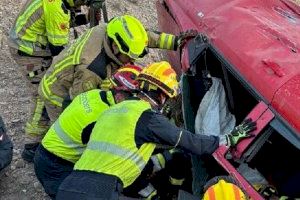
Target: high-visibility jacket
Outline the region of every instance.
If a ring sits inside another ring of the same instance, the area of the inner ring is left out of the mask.
[[[151,107],[149,103],[142,100],[127,100],[113,106],[109,109],[103,112],[98,119],[92,133],[86,149],[83,154],[74,167],[75,170],[87,170],[117,176],[122,182],[124,187],[126,187],[133,183],[135,179],[139,176],[141,172],[150,158],[156,146],[154,143],[145,143],[138,147],[135,142],[135,129],[138,120],[144,111],[151,109]]]
[[[60,116],[51,127],[43,139],[42,142],[43,147],[55,155],[59,157],[74,163],[79,159],[83,152],[87,144],[83,144],[83,139],[84,129],[88,126],[95,122],[101,113],[109,108],[110,106],[115,104],[113,95],[111,91],[107,91],[107,92],[96,89],[81,94],[76,97],[72,102],[63,112]]]
[[[64,99],[68,97],[72,99],[79,94],[86,91],[97,88],[105,89],[110,88],[106,78],[110,78],[112,73],[118,69],[122,64],[112,52],[111,45],[106,33],[106,24],[101,24],[88,30],[70,46],[62,51],[59,55],[55,57],[50,68],[48,69],[39,86],[39,93],[44,100],[49,101],[54,105],[61,107]],[[162,33],[148,32],[149,40],[148,46],[152,48],[159,48],[170,49],[175,48],[175,36],[173,35]]]
[[[10,46],[23,52],[30,55],[41,56],[51,56],[50,49],[49,51],[48,44],[50,43],[55,46],[62,46],[67,44],[68,42],[70,22],[70,11],[66,7],[63,2],[63,0],[27,0],[19,14],[13,26],[10,31],[9,36],[9,46]]]

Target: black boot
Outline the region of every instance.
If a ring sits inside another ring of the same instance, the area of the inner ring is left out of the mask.
[[[35,152],[40,143],[29,143],[24,145],[24,149],[21,156],[25,161],[29,162],[33,162],[33,157],[34,159]]]

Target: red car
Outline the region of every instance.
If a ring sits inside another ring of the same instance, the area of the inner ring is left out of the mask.
[[[185,89],[183,93],[185,127],[193,131],[195,114],[202,97],[201,85],[202,74],[209,71],[212,76],[220,78],[224,86],[229,109],[235,116],[238,124],[248,116],[257,122],[258,128],[255,132],[255,137],[242,141],[233,151],[221,146],[214,154],[214,157],[222,167],[223,171],[220,175],[228,174],[236,179],[246,192],[253,199],[263,199],[262,195],[236,170],[241,163],[247,163],[251,168],[255,168],[262,174],[269,184],[275,187],[279,196],[300,197],[300,134],[300,7],[289,0],[161,0],[157,2],[157,9],[159,25],[161,31],[177,34],[188,29],[194,29],[203,34],[189,41],[180,51],[167,53],[169,60],[179,73],[183,75],[183,84]]]

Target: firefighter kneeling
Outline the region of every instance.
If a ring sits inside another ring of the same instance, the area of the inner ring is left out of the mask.
[[[130,65],[119,69],[113,76],[111,80],[113,87],[112,91],[104,91],[97,89],[92,90],[81,94],[74,99],[72,103],[68,106],[51,127],[45,136],[35,154],[34,161],[35,172],[38,179],[44,187],[45,191],[51,198],[55,199],[56,194],[58,187],[64,179],[66,177],[72,172],[74,164],[80,157],[85,148],[90,136],[91,131],[99,115],[113,105],[122,101],[126,98],[132,96],[137,86],[135,78],[139,73],[141,69],[137,66]]]

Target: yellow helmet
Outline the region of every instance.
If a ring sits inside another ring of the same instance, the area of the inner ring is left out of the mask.
[[[144,88],[148,85],[146,89],[149,90],[157,90],[158,88],[162,90],[165,94],[171,98],[172,98],[178,95],[179,84],[177,80],[176,73],[168,62],[164,61],[160,61],[162,62],[157,62],[150,65],[144,68],[137,78],[137,80],[141,81],[140,86],[140,88]],[[150,85],[144,83],[146,82],[150,83]]]
[[[204,195],[203,200],[246,200],[247,198],[246,196],[240,188],[236,185],[232,183],[227,182],[223,179],[220,179],[218,182],[211,186],[205,191]]]
[[[107,25],[107,31],[108,37],[110,37],[117,45],[121,53],[128,55],[130,58],[134,59],[138,59],[144,52],[147,46],[148,42],[148,36],[146,31],[144,27],[140,21],[134,17],[129,15],[123,15],[125,16],[116,17],[111,20]]]

